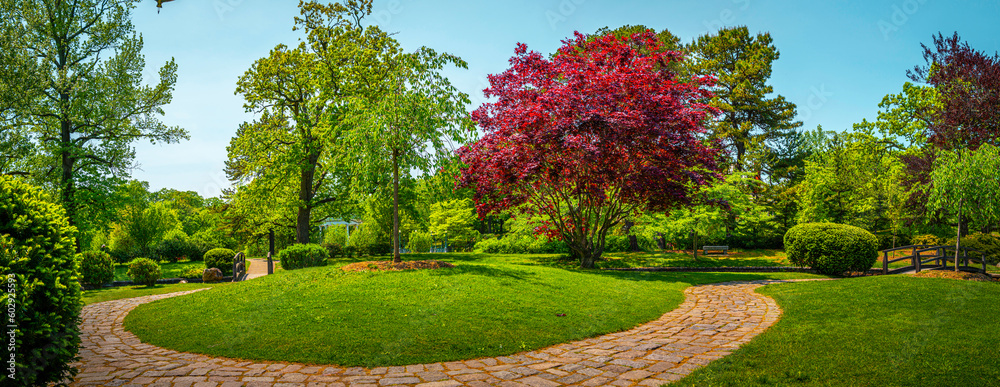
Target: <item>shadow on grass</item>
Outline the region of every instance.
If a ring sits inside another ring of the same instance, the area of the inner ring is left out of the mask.
[[[596,275],[629,281],[672,282],[686,283],[692,285],[696,285],[725,282],[738,281],[774,280],[774,274],[756,273],[716,272],[639,272],[611,271],[595,269],[588,270],[578,269],[576,271],[582,274]]]
[[[472,275],[502,278],[534,282],[538,274],[525,270],[520,270],[507,266],[484,265],[474,264],[460,264],[452,268],[434,270],[430,271],[430,275],[435,276]]]

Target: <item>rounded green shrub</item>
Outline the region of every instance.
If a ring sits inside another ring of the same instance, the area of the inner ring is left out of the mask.
[[[95,287],[99,287],[114,280],[114,260],[108,253],[101,251],[87,251],[82,254],[81,267],[80,266],[81,277],[81,283]]]
[[[430,233],[417,231],[413,231],[410,235],[406,247],[410,252],[419,253],[424,253],[429,252],[433,244],[433,238]]]
[[[129,263],[129,267],[127,274],[132,280],[134,283],[149,286],[155,285],[157,280],[161,279],[161,270],[159,264],[154,260],[147,258],[137,258]]]
[[[287,270],[291,270],[308,267],[321,266],[326,266],[327,250],[321,246],[316,244],[296,244],[280,251],[277,255],[281,263],[281,267]]]
[[[878,240],[874,235],[863,229],[853,226],[830,223],[805,223],[793,227],[785,234],[784,243],[788,259],[795,265],[811,267],[821,273],[831,275],[840,275],[848,271],[865,271],[871,268],[878,258]]]
[[[231,276],[233,271],[233,265],[236,252],[227,248],[216,248],[208,251],[204,254],[204,260],[206,268],[217,268],[226,276]]]
[[[0,385],[47,385],[75,375],[77,371],[69,365],[77,355],[80,342],[78,324],[81,307],[78,265],[75,252],[75,228],[70,225],[61,207],[48,201],[46,196],[37,189],[15,178],[0,175],[0,272],[6,294],[6,325],[13,325],[15,345],[11,352],[5,344],[5,354],[14,355],[16,380],[7,379],[7,363],[3,364],[5,372],[0,373]]]

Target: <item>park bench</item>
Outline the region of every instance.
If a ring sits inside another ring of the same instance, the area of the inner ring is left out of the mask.
[[[711,251],[717,251],[722,253],[720,254],[727,255],[728,253],[729,247],[727,246],[703,246],[703,251],[706,255]]]

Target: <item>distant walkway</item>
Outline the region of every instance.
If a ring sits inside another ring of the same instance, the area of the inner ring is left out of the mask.
[[[267,274],[267,259],[249,259],[245,260],[250,264],[247,273],[246,280],[268,275]]]
[[[697,369],[729,354],[776,322],[781,312],[774,300],[754,292],[761,285],[787,281],[752,281],[693,286],[685,290],[686,299],[679,307],[656,320],[626,331],[509,356],[462,361],[373,368],[305,365],[265,361],[242,361],[174,351],[142,343],[122,326],[123,318],[138,305],[160,299],[187,294],[205,289],[96,303],[84,307],[82,313],[80,363],[76,364],[80,371],[73,385],[242,386],[308,385],[313,386],[362,386],[412,385],[428,387],[471,386],[555,386],[570,385],[593,386],[656,386],[680,379]]]

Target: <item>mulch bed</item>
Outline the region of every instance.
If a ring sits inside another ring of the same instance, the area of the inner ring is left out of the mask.
[[[937,270],[927,270],[913,275],[914,277],[931,278],[946,278],[976,281],[996,281],[990,275],[978,273],[960,272]]]
[[[404,270],[427,269],[450,268],[455,267],[453,264],[435,260],[422,260],[420,261],[405,261],[397,263],[390,261],[368,261],[353,263],[342,267],[341,270],[352,272],[381,271],[399,271]]]

